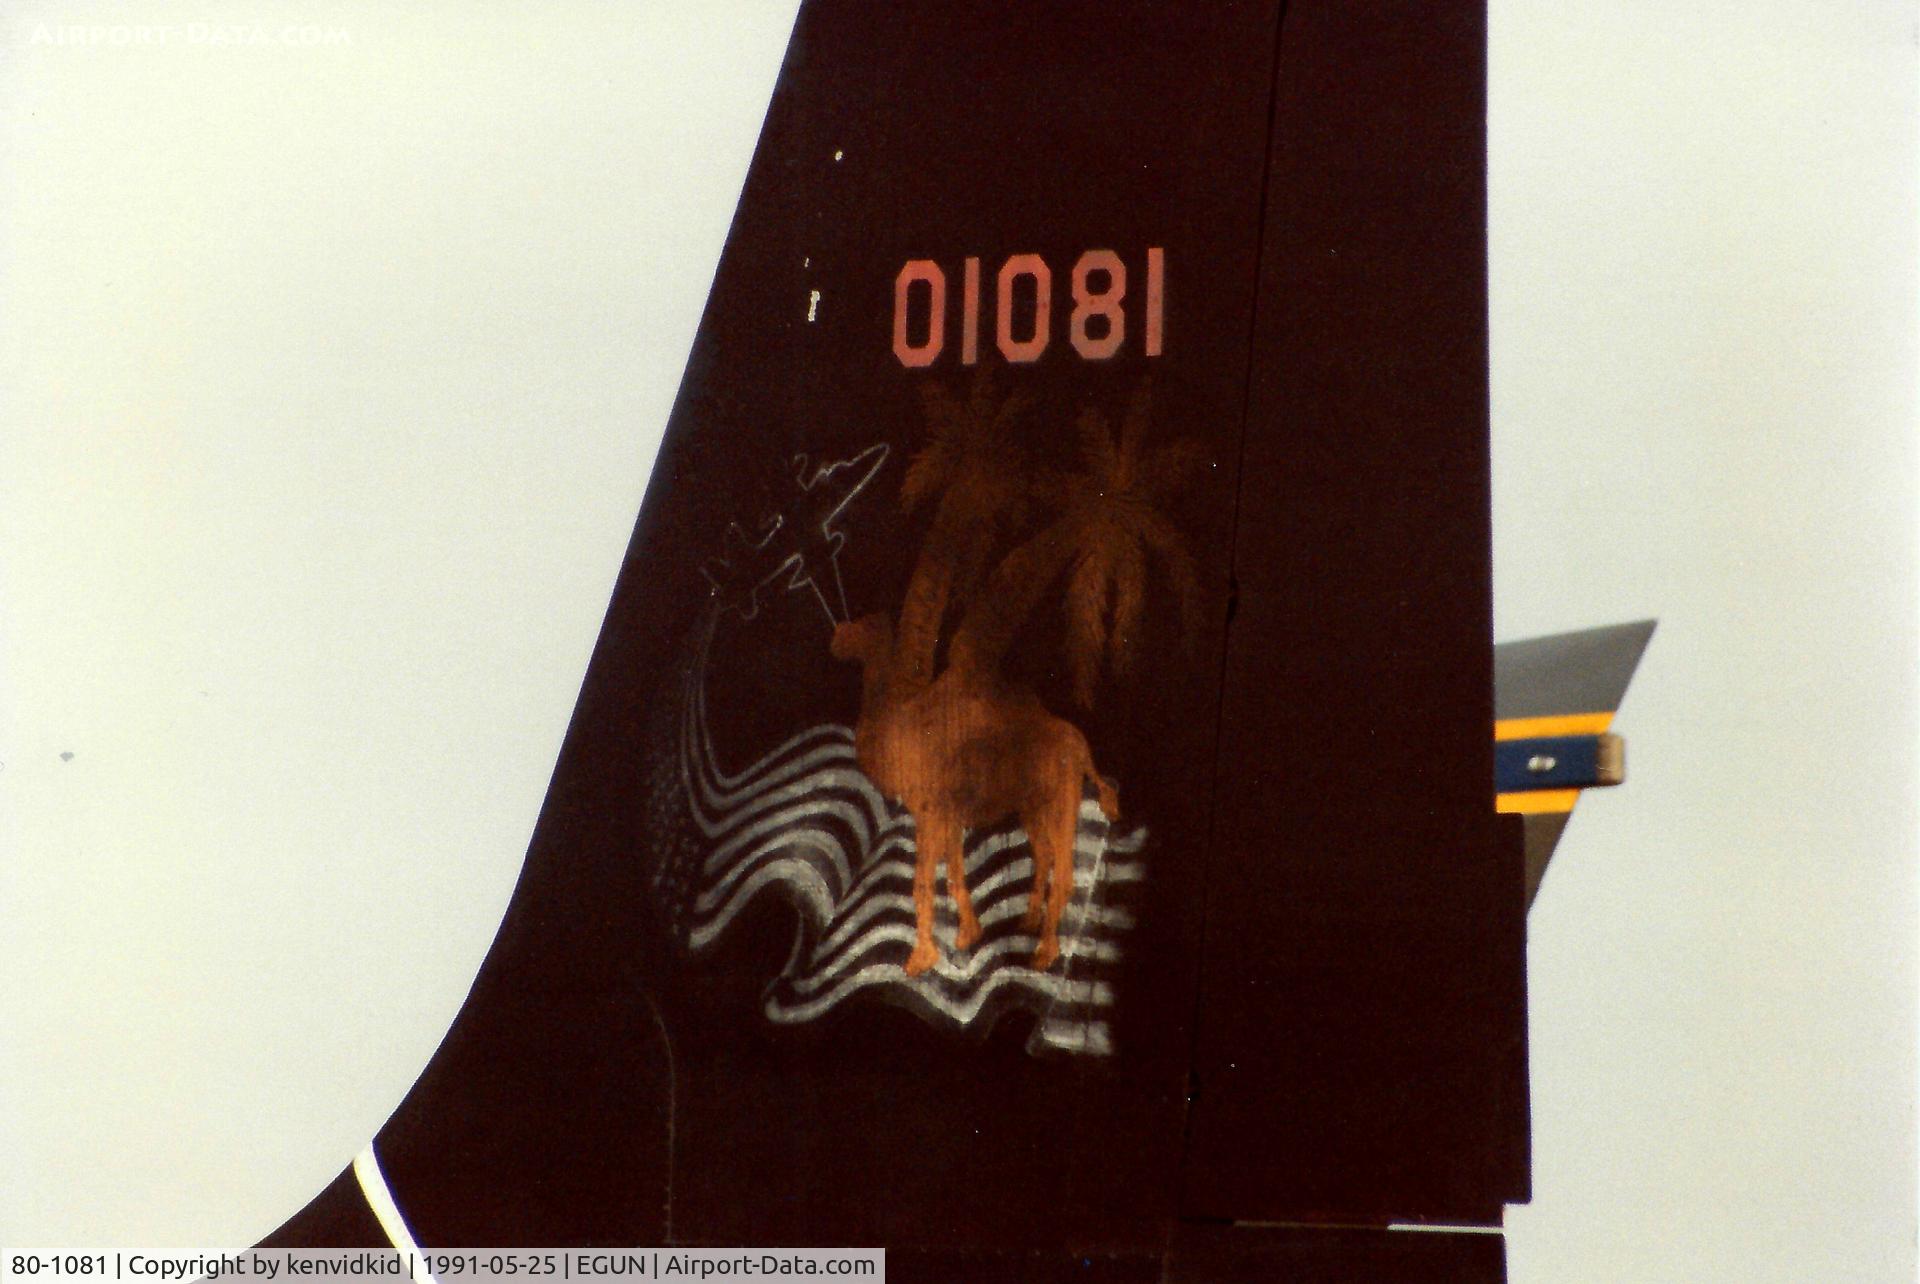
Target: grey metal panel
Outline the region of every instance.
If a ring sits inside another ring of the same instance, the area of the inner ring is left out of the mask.
[[[1632,676],[1657,624],[1653,619],[1500,644],[1495,649],[1495,712],[1499,719],[1546,716],[1617,710]]]

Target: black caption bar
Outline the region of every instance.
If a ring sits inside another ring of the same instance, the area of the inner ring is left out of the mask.
[[[0,1251],[0,1284],[49,1284],[53,1281],[131,1281],[135,1284],[193,1284],[242,1278],[267,1284],[285,1281],[345,1283],[403,1281],[424,1284],[492,1284],[496,1281],[679,1281],[752,1280],[764,1284],[828,1280],[885,1281],[885,1250],[877,1248],[634,1248],[623,1249],[247,1250],[236,1252],[177,1250]]]

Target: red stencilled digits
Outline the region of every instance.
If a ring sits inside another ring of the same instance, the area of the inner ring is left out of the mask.
[[[1072,270],[1072,293],[1075,306],[1070,318],[1069,335],[1073,347],[1084,359],[1097,360],[1109,359],[1121,348],[1125,337],[1125,315],[1121,307],[1126,291],[1126,269],[1119,255],[1109,250],[1089,250],[1080,257]],[[1090,279],[1097,273],[1105,274],[1104,288],[1096,292],[1089,290]],[[1096,338],[1089,333],[1089,321],[1095,318],[1103,319],[1103,333]]]
[[[979,290],[980,260],[976,257],[967,257],[964,262],[963,279],[961,360],[964,365],[975,365],[978,359]]]
[[[1160,357],[1164,346],[1165,248],[1153,245],[1145,249],[1145,288],[1129,294],[1129,267],[1118,251],[1090,248],[1075,260],[1070,275],[1072,307],[1067,319],[1067,341],[1082,360],[1103,361],[1120,354],[1132,330],[1145,357]],[[998,268],[993,299],[995,345],[1004,360],[1022,365],[1037,362],[1052,343],[1052,270],[1041,254],[1023,253],[1007,257]],[[892,351],[904,366],[917,369],[933,366],[944,354],[949,297],[945,270],[933,259],[906,261],[895,278]],[[959,364],[970,367],[979,364],[982,323],[982,257],[968,255],[960,259]],[[1025,281],[1031,281],[1033,305],[1030,319],[1025,311]]]
[[[1145,323],[1144,352],[1149,358],[1161,355],[1163,345],[1165,264],[1163,247],[1150,247],[1147,252],[1146,318]]]
[[[1008,258],[999,270],[996,306],[996,336],[998,349],[1008,362],[1029,363],[1038,360],[1048,346],[1051,314],[1051,272],[1044,260],[1037,254],[1019,254]],[[1013,337],[1013,282],[1020,276],[1028,276],[1034,281],[1035,299],[1032,332],[1026,340],[1016,341]]]
[[[896,278],[894,299],[893,351],[903,365],[912,368],[929,367],[939,356],[943,348],[946,305],[946,279],[938,264],[930,260],[908,260]],[[928,324],[926,341],[916,346],[909,342],[909,318],[914,284],[924,282],[928,288]]]

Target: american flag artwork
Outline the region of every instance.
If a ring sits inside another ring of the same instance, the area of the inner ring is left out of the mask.
[[[1059,924],[1060,959],[1044,972],[1031,967],[1037,936],[1025,922],[1032,879],[1032,844],[1013,820],[965,835],[965,876],[983,932],[970,950],[957,950],[955,904],[943,888],[937,895],[934,926],[942,957],[932,968],[910,977],[905,966],[916,935],[911,890],[916,854],[912,816],[885,800],[857,765],[852,728],[827,722],[799,732],[736,772],[723,767],[708,725],[705,661],[711,626],[685,676],[678,729],[678,789],[694,836],[661,870],[660,890],[675,902],[670,919],[686,951],[696,958],[722,941],[744,908],[761,896],[782,896],[798,913],[798,940],[785,968],[763,993],[764,1016],[779,1025],[809,1022],[859,996],[904,1005],[927,1021],[959,1031],[984,1030],[1003,1014],[1022,1009],[1036,1018],[1029,1053],[1110,1056],[1116,972],[1144,873],[1145,827],[1110,824],[1089,791],[1080,804],[1070,900]]]

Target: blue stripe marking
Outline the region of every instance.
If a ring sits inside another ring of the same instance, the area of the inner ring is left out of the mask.
[[[1549,789],[1583,788],[1599,784],[1599,736],[1590,735],[1515,739],[1495,742],[1495,784],[1497,794]]]

